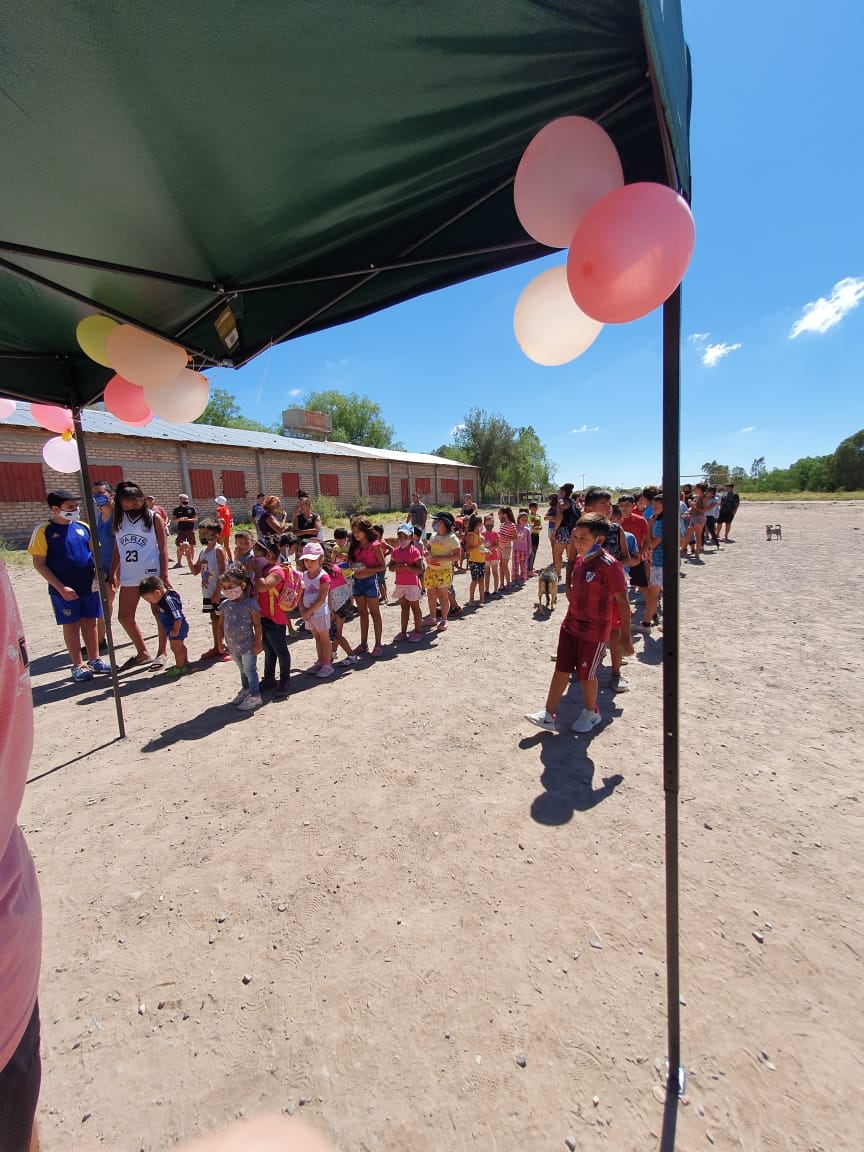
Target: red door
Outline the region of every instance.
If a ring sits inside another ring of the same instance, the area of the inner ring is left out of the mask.
[[[409,482],[407,478],[401,478],[401,508],[405,510],[409,509],[410,503]]]

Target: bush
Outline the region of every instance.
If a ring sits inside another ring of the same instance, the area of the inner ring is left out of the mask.
[[[341,517],[334,500],[330,496],[322,495],[317,498],[314,506],[316,511],[320,517],[323,525],[330,526],[333,522],[338,521]]]
[[[348,517],[361,517],[368,518],[371,514],[371,509],[369,503],[362,494],[358,493],[348,504],[346,510]]]

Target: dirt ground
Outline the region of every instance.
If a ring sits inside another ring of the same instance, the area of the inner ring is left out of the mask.
[[[108,682],[71,685],[40,579],[25,568],[13,572],[32,657],[37,742],[22,820],[40,872],[44,906],[42,1137],[45,1149],[155,1149],[261,1110],[294,1110],[329,1132],[342,1152],[532,1151],[658,1148],[662,1122],[665,990],[659,641],[638,641],[626,697],[600,692],[606,722],[591,738],[538,733],[521,716],[543,705],[564,600],[550,620],[535,614],[533,585],[452,624],[447,634],[321,683],[296,674],[292,699],[245,717],[225,704],[238,687],[234,664],[211,666],[176,684],[145,671],[124,678],[129,739],[118,743]],[[678,1148],[859,1152],[864,1128],[862,717],[864,713],[864,504],[743,505],[730,546],[687,570],[683,585],[681,871],[683,1053],[689,1085],[678,1115]],[[177,580],[193,619],[192,654],[209,646],[192,576]],[[291,649],[296,669],[313,662],[312,641],[297,639]],[[782,522],[783,541],[765,543],[765,522]],[[385,639],[397,632],[397,609],[386,608]],[[561,708],[564,722],[579,712],[572,695]]]

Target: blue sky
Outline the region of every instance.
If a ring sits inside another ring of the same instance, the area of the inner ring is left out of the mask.
[[[684,0],[685,28],[695,67],[692,145],[697,246],[684,289],[682,474],[696,473],[707,458],[748,467],[755,457],[764,455],[769,466],[785,466],[800,456],[826,453],[864,424],[864,305],[864,234],[861,227],[864,158],[860,146],[860,46],[864,41],[864,5],[858,0],[824,0],[817,8],[774,0]],[[426,296],[361,321],[289,343],[264,354],[238,373],[221,372],[216,382],[234,392],[246,415],[269,422],[313,390],[330,387],[367,394],[377,402],[408,450],[428,451],[445,441],[471,405],[499,412],[514,425],[533,424],[558,467],[559,481],[636,485],[658,479],[660,470],[660,312],[630,325],[607,327],[583,357],[561,368],[536,367],[521,354],[512,333],[512,313],[520,291],[542,268],[564,260],[562,255]]]

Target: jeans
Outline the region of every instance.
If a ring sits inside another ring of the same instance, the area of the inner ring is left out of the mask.
[[[264,649],[264,678],[268,680],[274,679],[277,661],[279,666],[279,680],[286,680],[290,677],[291,661],[287,643],[287,628],[285,624],[277,623],[262,615],[262,634]]]
[[[0,1072],[0,1148],[5,1152],[27,1152],[31,1145],[31,1135],[40,1090],[41,1076],[40,1043],[40,1020],[37,1002],[25,1032],[15,1052],[8,1063]]]
[[[252,651],[242,653],[232,653],[232,658],[240,670],[242,688],[246,690],[253,696],[259,696],[259,680],[257,668],[257,657]]]

